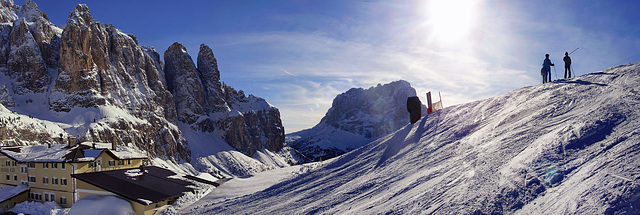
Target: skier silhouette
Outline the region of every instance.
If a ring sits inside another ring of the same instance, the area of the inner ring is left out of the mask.
[[[546,54],[545,57],[543,64],[542,63],[543,67],[541,72],[543,77],[543,83],[551,82],[550,66],[554,66],[553,62],[552,64],[549,58],[549,54]],[[547,78],[548,76],[548,80],[547,82]]]
[[[571,59],[568,54],[568,52],[565,52],[565,58],[564,56],[563,60],[565,64],[565,70],[564,77],[565,79],[570,78],[571,78]]]

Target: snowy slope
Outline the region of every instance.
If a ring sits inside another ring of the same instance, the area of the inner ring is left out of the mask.
[[[192,214],[325,214],[343,213],[360,214],[396,213],[407,214],[487,214],[494,213],[539,214],[567,214],[640,213],[640,62],[613,68],[569,80],[519,89],[497,97],[446,108],[396,132],[327,162],[314,170],[276,184],[262,191],[213,204],[192,205],[185,213]]]

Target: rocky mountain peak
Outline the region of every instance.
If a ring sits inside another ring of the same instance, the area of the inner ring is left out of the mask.
[[[205,114],[205,109],[203,106],[205,103],[204,93],[200,79],[197,73],[196,68],[191,57],[187,52],[186,47],[180,43],[175,42],[164,52],[165,66],[165,74],[167,82],[168,90],[173,93],[177,108],[178,120],[190,124],[195,123],[199,116]]]
[[[211,48],[204,44],[201,44],[197,59],[197,69],[183,44],[174,43],[164,52],[165,66],[165,72],[167,84],[175,99],[178,116],[178,121],[188,124],[194,130],[205,132],[212,132],[219,129],[223,135],[222,138],[231,146],[249,156],[263,149],[278,151],[284,146],[284,129],[281,122],[278,109],[268,104],[265,100],[251,95],[247,98],[242,90],[238,91],[229,86],[222,84],[220,80],[220,73],[216,59]]]
[[[409,114],[406,110],[406,101],[408,97],[416,96],[416,92],[407,81],[401,80],[382,85],[380,84],[365,90],[361,88],[353,88],[339,95],[334,99],[331,107],[321,121],[336,128],[369,138],[373,138],[390,133],[404,126],[409,121]]]
[[[85,4],[78,4],[69,14],[68,18],[68,22],[78,22],[83,24],[87,26],[92,22],[93,18],[90,13],[88,6]]]
[[[416,91],[407,81],[399,80],[384,85],[380,84],[368,89],[358,88],[352,88],[334,98],[332,106],[327,112],[319,124],[309,129],[287,135],[287,144],[300,152],[311,160],[328,159],[340,155],[363,145],[377,138],[395,131],[409,123],[409,114],[406,107],[407,97],[416,96]],[[423,104],[422,109],[423,116],[427,112]]]
[[[227,104],[223,95],[223,90],[220,79],[220,73],[216,59],[211,48],[205,44],[201,44],[197,59],[197,67],[198,73],[202,81],[203,87],[205,92],[207,105],[208,109],[213,112],[224,112],[230,110]]]
[[[23,17],[24,18],[28,21],[30,22],[34,22],[40,19],[44,19],[48,21],[49,20],[47,14],[39,10],[37,4],[31,0],[27,0],[20,8],[18,12],[19,12],[19,16]]]

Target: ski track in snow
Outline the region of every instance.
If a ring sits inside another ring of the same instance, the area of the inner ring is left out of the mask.
[[[260,177],[232,180],[182,212],[186,214],[453,214],[488,214],[492,213],[539,214],[567,214],[640,213],[640,122],[638,118],[640,105],[640,63],[617,67],[567,80],[559,80],[549,84],[527,87],[496,97],[446,108],[388,135],[339,157],[326,161],[305,174],[289,174],[285,168],[265,173]],[[249,186],[258,183],[260,188]]]

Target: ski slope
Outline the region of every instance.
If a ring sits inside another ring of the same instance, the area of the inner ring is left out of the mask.
[[[187,214],[435,214],[486,214],[497,213],[534,214],[567,214],[640,213],[640,102],[640,62],[608,69],[569,80],[562,80],[547,84],[522,88],[497,97],[446,108],[353,151],[325,162],[311,171],[291,177],[262,190],[210,204],[198,202],[181,212]]]

